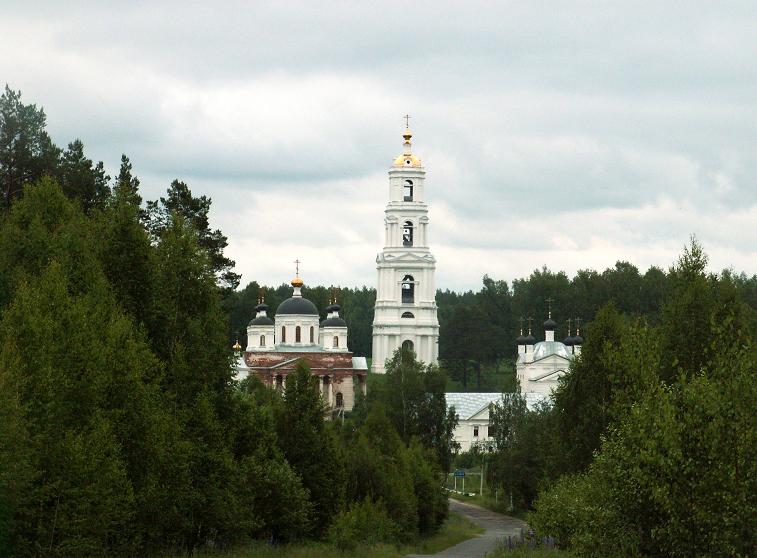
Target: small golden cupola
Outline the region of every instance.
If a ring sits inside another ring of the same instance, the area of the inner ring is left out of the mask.
[[[411,143],[412,134],[409,128],[409,124],[407,122],[410,116],[406,116],[406,128],[403,134],[404,142],[404,148],[403,153],[396,158],[393,165],[395,167],[402,167],[417,168],[422,167],[422,162],[416,155],[412,154]]]

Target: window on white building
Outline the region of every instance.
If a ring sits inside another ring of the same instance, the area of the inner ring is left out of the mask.
[[[479,437],[479,425],[478,427],[477,425],[473,427],[473,436],[475,437]]]
[[[404,185],[404,201],[413,201],[413,184],[412,180],[407,179],[409,180],[405,180]]]
[[[295,341],[296,343],[300,343],[301,341],[301,328],[300,326],[296,326],[295,333]]]
[[[410,221],[405,221],[403,228],[403,246],[408,247],[413,247],[413,223]]]
[[[410,304],[414,303],[414,290],[415,284],[413,276],[409,275],[404,275],[401,286],[402,294],[402,303]]]

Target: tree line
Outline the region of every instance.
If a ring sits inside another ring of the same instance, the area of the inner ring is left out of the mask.
[[[669,272],[653,266],[643,273],[631,263],[621,261],[600,273],[592,270],[580,270],[571,278],[564,272],[553,272],[545,267],[534,271],[529,277],[515,280],[511,284],[485,276],[480,290],[460,293],[447,290],[438,290],[436,297],[440,327],[439,349],[442,366],[450,377],[474,389],[473,374],[498,366],[502,369],[514,361],[517,351],[515,340],[522,329],[527,332],[530,317],[536,340],[543,340],[542,323],[546,320],[550,305],[552,315],[559,324],[554,337],[559,340],[568,337],[569,319],[575,335],[577,325],[591,323],[602,307],[611,302],[624,315],[642,318],[653,327],[661,322],[664,304],[672,297],[675,280]],[[375,288],[358,288],[337,288],[343,316],[349,327],[348,347],[357,355],[371,357]],[[275,287],[262,285],[253,280],[244,288],[230,293],[223,303],[230,317],[229,342],[246,342],[246,325],[253,317],[258,298],[262,291],[273,313],[280,302],[291,296],[291,286],[285,283]],[[732,284],[741,299],[753,309],[757,309],[757,276],[725,270],[720,275]],[[334,286],[310,286],[303,288],[303,295],[314,301],[323,313]],[[751,316],[750,327],[757,328],[757,318]]]
[[[341,549],[363,541],[401,543],[436,532],[448,513],[442,478],[451,458],[454,417],[446,413],[443,376],[438,368],[417,363],[412,355],[396,355],[385,380],[403,386],[400,399],[379,383],[345,420],[331,420],[308,369],[300,365],[282,395],[253,379],[236,382],[224,303],[234,288],[233,263],[224,256],[225,237],[208,227],[209,198],[195,198],[185,183],[174,181],[163,198],[144,204],[128,158],[123,157],[118,177],[112,181],[100,173],[102,166],[80,158],[73,174],[44,131],[44,112],[20,102],[20,95],[7,88],[0,100],[0,178],[8,194],[0,222],[0,556],[162,555],[205,547],[222,548],[252,540],[283,542],[299,539],[327,541]]]
[[[538,537],[556,537],[559,546],[581,556],[753,556],[757,551],[753,531],[757,508],[757,351],[755,347],[754,308],[745,301],[742,280],[727,272],[717,275],[706,272],[707,257],[695,238],[666,274],[669,294],[661,307],[656,322],[624,311],[614,302],[602,307],[588,326],[582,354],[574,360],[553,395],[553,401],[529,410],[520,394],[508,394],[491,410],[496,439],[492,447],[475,447],[476,460],[487,460],[489,482],[512,500],[516,508],[532,511],[527,518]]]

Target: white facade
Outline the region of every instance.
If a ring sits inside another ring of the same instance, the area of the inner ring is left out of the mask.
[[[557,324],[550,318],[544,323],[545,331],[545,340],[537,343],[532,336],[525,337],[521,335],[518,339],[518,357],[516,365],[516,372],[520,387],[522,395],[535,394],[548,397],[558,385],[558,380],[568,371],[570,363],[575,356],[580,353],[582,339],[578,333],[575,337],[569,336],[563,343],[554,339],[554,330]]]
[[[458,423],[453,433],[454,439],[460,446],[461,453],[468,451],[476,444],[487,445],[495,443],[495,437],[490,422],[490,405],[500,403],[503,397],[507,398],[508,394],[493,393],[446,393],[446,399],[447,409],[454,408],[458,419]],[[533,409],[536,404],[544,400],[545,396],[536,393],[532,393],[526,396],[526,404],[528,409]]]
[[[406,129],[403,154],[396,158],[393,166],[389,171],[389,201],[385,210],[385,238],[383,251],[377,256],[378,281],[373,328],[372,372],[384,373],[385,362],[398,348],[405,346],[413,350],[421,362],[436,363],[438,358],[438,345],[439,327],[435,297],[435,259],[429,248],[428,223],[428,207],[425,201],[425,172],[420,159],[411,152],[411,133]]]
[[[268,307],[261,298],[255,309],[256,315],[247,327],[247,351],[272,351],[275,347],[275,324],[267,315]]]

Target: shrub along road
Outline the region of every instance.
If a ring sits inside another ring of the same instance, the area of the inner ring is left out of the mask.
[[[408,558],[425,558],[429,556],[448,558],[476,558],[481,557],[494,550],[498,542],[509,535],[515,537],[520,535],[522,529],[527,529],[527,524],[521,520],[500,514],[486,509],[479,506],[449,499],[450,511],[464,516],[485,529],[484,533],[474,537],[433,555],[409,555]]]

